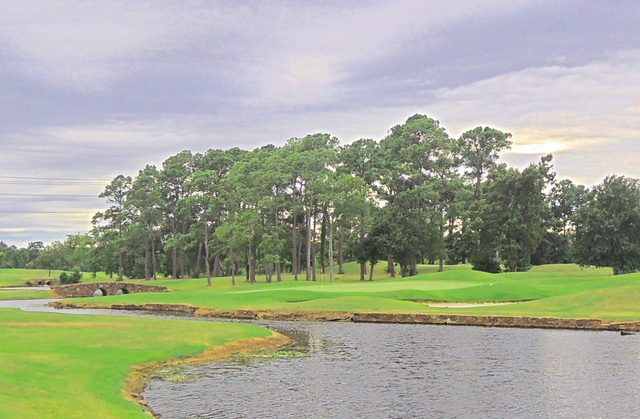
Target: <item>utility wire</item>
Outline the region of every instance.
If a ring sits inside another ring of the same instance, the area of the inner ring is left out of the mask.
[[[7,210],[0,210],[0,213],[7,214],[85,214],[90,211],[94,211],[96,210],[78,211],[29,211]]]
[[[18,179],[41,180],[53,180],[76,181],[94,181],[99,182],[97,181],[103,182],[103,179],[93,178],[68,178],[46,177],[39,177],[17,176],[4,176],[0,175],[0,179]]]
[[[66,195],[62,194],[57,194],[35,193],[0,193],[0,196],[40,196],[56,198],[98,198],[98,195],[91,195],[87,194],[83,195],[77,194],[70,194]]]

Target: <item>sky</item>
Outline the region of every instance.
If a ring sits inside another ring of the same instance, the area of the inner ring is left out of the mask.
[[[268,144],[281,145],[288,139],[318,132],[330,133],[346,144],[361,138],[383,139],[390,128],[418,112],[438,120],[453,138],[476,126],[489,126],[512,133],[513,147],[500,160],[520,168],[552,152],[558,178],[592,186],[611,174],[640,177],[640,28],[640,4],[636,1],[459,1],[361,1],[137,1],[0,0],[0,241],[21,247],[32,241],[49,242],[91,229],[91,216],[108,205],[97,197],[114,175],[134,175],[147,164],[159,165],[168,157],[186,149],[196,152],[235,147],[250,149]]]

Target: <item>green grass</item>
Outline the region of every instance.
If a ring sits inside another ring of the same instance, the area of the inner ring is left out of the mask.
[[[384,271],[386,264],[376,267],[376,281],[359,281],[358,266],[352,263],[345,266],[345,275],[338,276],[334,283],[327,282],[327,273],[316,282],[302,280],[295,282],[290,275],[284,275],[284,282],[267,284],[262,282],[252,285],[239,278],[235,287],[231,285],[230,278],[215,278],[211,287],[206,286],[206,279],[164,280],[150,283],[168,287],[173,292],[162,294],[136,294],[80,300],[107,303],[154,303],[185,304],[222,309],[285,310],[290,309],[406,312],[480,314],[598,318],[615,320],[640,319],[640,306],[624,305],[618,299],[617,289],[625,289],[632,295],[631,290],[640,288],[640,274],[612,276],[609,269],[581,268],[576,265],[551,265],[535,267],[530,272],[491,274],[470,270],[468,266],[445,266],[445,272],[437,273],[437,266],[420,266],[420,274],[414,277],[390,279]],[[442,308],[429,307],[423,302],[434,301],[461,302],[468,303],[530,301],[535,301],[498,307]]]
[[[155,361],[197,354],[214,345],[220,345],[236,339],[267,336],[272,332],[260,327],[248,324],[200,322],[160,319],[125,318],[100,316],[74,316],[62,314],[28,313],[10,309],[0,309],[0,336],[9,338],[0,339],[0,382],[2,386],[0,393],[0,417],[5,418],[129,418],[148,417],[138,405],[123,399],[122,386],[132,366]]]
[[[54,298],[52,291],[42,290],[8,290],[0,290],[0,300],[14,300],[35,299],[39,299]]]
[[[35,281],[40,280],[44,281],[51,280],[56,280],[63,271],[59,270],[52,270],[50,276],[48,270],[42,269],[8,269],[0,269],[0,288],[10,286],[25,286],[28,280],[35,285]],[[84,273],[82,281],[85,282],[107,281],[114,280],[104,273],[97,273],[96,278],[92,278],[91,273]]]
[[[606,269],[584,269],[574,265],[551,265],[535,267],[530,272],[494,275],[470,270],[468,266],[445,266],[445,272],[437,273],[437,266],[419,266],[419,275],[409,278],[389,278],[383,263],[376,267],[374,282],[360,282],[357,264],[345,265],[345,274],[336,276],[336,282],[328,282],[328,274],[318,275],[318,282],[305,282],[303,274],[298,282],[290,275],[284,275],[284,282],[267,284],[260,277],[260,282],[252,285],[239,278],[233,287],[230,278],[214,278],[211,288],[204,279],[132,281],[167,286],[172,292],[85,298],[78,301],[104,303],[174,303],[225,309],[360,311],[577,318],[596,318],[621,321],[640,320],[640,273],[616,276]],[[122,385],[132,365],[199,353],[208,347],[241,338],[268,335],[269,331],[254,326],[232,323],[191,322],[163,319],[148,319],[27,313],[5,309],[0,311],[0,335],[11,339],[0,339],[0,418],[42,417],[144,417],[140,407],[122,398]],[[28,279],[43,277],[43,271],[9,270],[0,271],[0,285],[16,285]],[[464,302],[469,303],[520,301],[510,305],[463,308],[440,308],[427,306],[428,301]],[[0,299],[31,298],[49,296],[48,292],[36,291],[0,290]],[[94,280],[109,280],[104,275]]]

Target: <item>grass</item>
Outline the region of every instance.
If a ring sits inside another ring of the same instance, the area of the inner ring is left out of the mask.
[[[637,309],[628,299],[619,299],[627,293],[634,296],[633,290],[640,289],[640,274],[613,276],[609,269],[581,268],[576,265],[550,265],[535,267],[530,272],[493,274],[473,271],[467,266],[445,266],[445,272],[437,273],[435,266],[421,266],[416,277],[390,279],[384,271],[385,264],[376,268],[376,281],[359,282],[358,265],[352,263],[345,266],[345,274],[338,276],[334,283],[327,282],[327,275],[315,282],[305,281],[303,276],[296,283],[290,275],[284,277],[284,282],[248,284],[243,278],[237,279],[237,285],[232,287],[230,278],[215,278],[211,287],[206,286],[206,279],[164,280],[151,283],[168,287],[173,292],[161,294],[137,294],[103,297],[99,303],[151,303],[184,304],[222,309],[288,310],[292,309],[315,310],[336,310],[428,313],[482,314],[595,318],[618,320],[640,319],[640,305]],[[428,307],[428,301],[477,303],[490,302],[524,302],[498,307],[446,308]],[[81,301],[89,302],[98,300],[90,298]]]
[[[34,284],[38,280],[46,281],[49,280],[56,280],[63,271],[59,270],[52,270],[51,273],[45,269],[8,269],[0,269],[0,288],[12,286],[26,286],[28,281]],[[114,280],[104,273],[97,273],[94,279],[90,273],[84,273],[82,281],[85,282],[108,281]]]
[[[35,299],[39,299],[54,298],[53,293],[47,290],[9,290],[0,290],[0,300],[14,300]]]
[[[0,380],[2,387],[0,394],[0,418],[84,418],[88,417],[113,418],[131,418],[148,417],[137,404],[123,399],[122,386],[132,366],[150,362],[197,354],[214,345],[220,345],[237,339],[269,336],[271,332],[258,326],[235,323],[200,322],[159,319],[128,318],[20,312],[12,309],[0,309],[0,335],[11,339],[0,339]]]
[[[435,266],[419,266],[419,275],[409,278],[391,278],[384,272],[385,264],[377,265],[373,282],[359,282],[359,266],[354,263],[345,265],[345,274],[336,276],[335,283],[328,282],[328,274],[318,275],[318,282],[294,281],[292,276],[285,274],[283,282],[249,284],[239,277],[233,287],[230,278],[215,278],[210,288],[205,279],[159,280],[150,284],[167,286],[172,292],[86,298],[79,301],[103,303],[174,303],[224,309],[359,311],[577,318],[596,318],[621,321],[640,320],[640,274],[613,276],[608,269],[584,269],[574,265],[550,265],[535,267],[530,272],[494,275],[470,270],[470,266],[445,266],[445,272],[437,273]],[[139,406],[122,398],[122,384],[133,365],[197,354],[209,347],[244,338],[266,336],[271,332],[256,326],[234,323],[189,322],[176,320],[85,316],[20,312],[16,310],[0,309],[0,335],[11,339],[0,339],[0,383],[0,418],[43,417],[104,417],[125,418],[146,416]],[[17,285],[49,272],[4,269],[0,273],[0,286]],[[431,301],[465,302],[470,303],[520,301],[510,305],[464,308],[435,308],[424,303]],[[2,290],[0,299],[35,298],[50,295],[45,291]],[[191,380],[180,370],[169,369],[161,373],[179,381]],[[83,282],[109,280],[104,275],[95,279],[85,278]]]

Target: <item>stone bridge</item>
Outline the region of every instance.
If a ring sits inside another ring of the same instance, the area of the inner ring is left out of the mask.
[[[140,284],[117,282],[99,282],[95,283],[82,283],[57,286],[52,289],[57,298],[70,298],[113,295],[118,295],[134,293],[151,292],[169,292],[166,287],[155,286]]]

